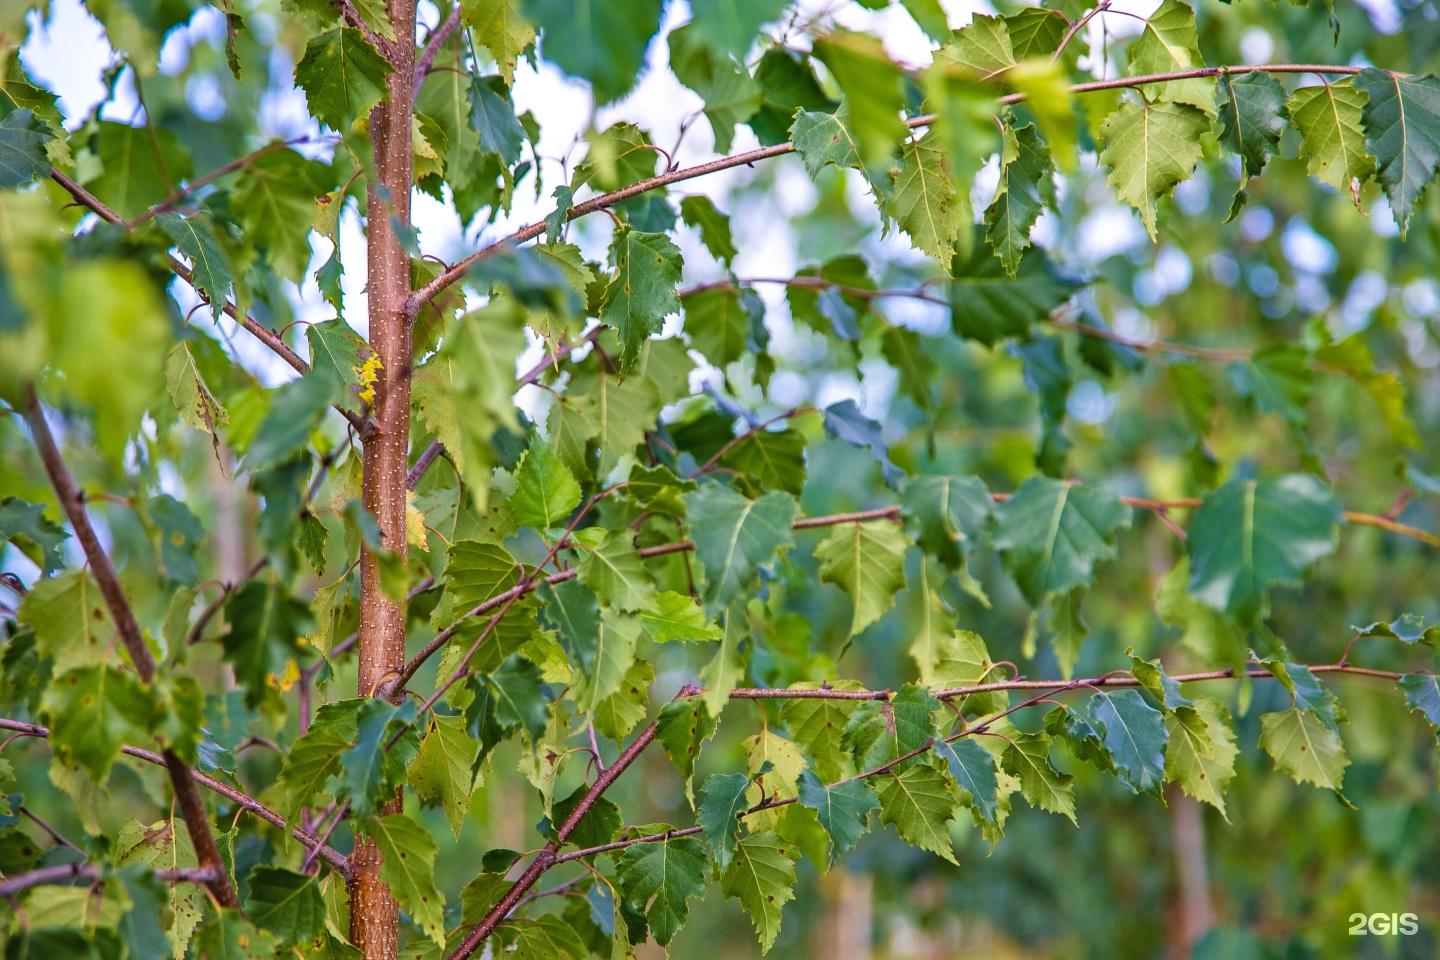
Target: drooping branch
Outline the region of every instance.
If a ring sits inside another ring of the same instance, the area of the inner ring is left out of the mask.
[[[283,816],[232,786],[197,771],[190,771],[195,782],[218,794],[276,827],[289,830],[292,836],[308,848],[319,848],[319,856],[343,875],[349,876],[348,858],[342,853],[322,844],[311,834],[298,828],[289,828]],[[45,726],[0,717],[0,730],[8,730],[22,737],[48,739],[50,732]],[[123,754],[160,766],[165,766],[165,759],[158,753],[131,745],[125,745],[120,749]]]
[[[530,890],[545,872],[558,862],[556,855],[583,819],[603,795],[654,740],[658,726],[658,718],[645,727],[615,761],[599,775],[557,830],[555,838],[546,845],[501,899],[470,932],[462,943],[451,955],[449,960],[464,960],[469,957]],[[687,685],[676,696],[676,700],[701,692],[692,685]]]
[[[464,613],[427,643],[403,666],[398,678],[388,681],[396,691],[432,656],[446,645],[468,619],[488,614],[545,584],[553,585],[575,579],[578,568],[568,568],[544,578],[532,577],[486,600]],[[791,525],[794,530],[813,529],[874,520],[901,520],[901,508],[897,505],[869,510],[796,519]],[[1348,523],[1375,527],[1440,548],[1440,535],[1396,521],[1391,516],[1345,510],[1342,515]],[[1167,521],[1171,510],[1199,508],[1203,501],[1197,497],[1163,500],[1121,495],[1117,500],[1126,505],[1153,513]],[[643,558],[692,551],[695,546],[693,541],[682,540],[671,543],[639,548],[636,553]],[[995,502],[1005,502],[1011,495],[1003,492],[990,494]],[[845,699],[871,699],[863,696],[846,696]]]
[[[1048,701],[1056,694],[1085,689],[1139,687],[1141,683],[1130,673],[1118,673],[1095,678],[1045,681],[1011,681],[932,691],[932,695],[940,699],[950,699],[967,694],[1005,690],[1039,690],[1036,695],[946,737],[933,738],[923,745],[871,769],[843,778],[827,785],[829,790],[851,781],[866,779],[884,774],[900,763],[928,752],[939,742],[953,743],[964,737],[984,733],[1001,718]],[[737,690],[730,693],[731,699],[804,699],[821,698],[855,700],[882,700],[891,697],[890,691],[794,690]],[[699,834],[704,828],[696,826],[625,839],[573,851],[556,857],[555,865],[640,844]],[[1343,663],[1309,666],[1311,673],[1343,673],[1399,680],[1401,673],[1353,667]],[[1170,680],[1181,683],[1236,679],[1235,670],[1225,670],[1169,676]],[[779,799],[767,798],[736,815],[741,818],[797,803],[797,797]],[[1274,678],[1274,674],[1261,669],[1248,669],[1243,674],[1251,679]]]
[[[567,222],[610,207],[632,197],[676,183],[795,152],[793,144],[787,142],[740,153],[684,168],[672,170],[576,204],[565,214]],[[1160,84],[1177,80],[1216,77],[1227,71],[1231,73],[1324,74],[1354,75],[1362,71],[1362,67],[1315,64],[1254,64],[1229,67],[1222,66],[1081,83],[1070,87],[1070,92],[1076,94]],[[412,295],[410,313],[417,316],[420,308],[463,277],[474,264],[506,247],[534,239],[545,232],[546,224],[542,221],[526,226],[458,261]],[[911,129],[932,125],[936,115],[923,115],[905,121]],[[997,98],[998,104],[1007,105],[1024,101],[1025,95],[1016,93]]]
[[[571,832],[594,803],[654,737],[657,724],[653,721],[588,791],[552,841],[540,852],[503,898],[470,933],[448,960],[464,960],[475,952],[493,930],[522,900],[525,893],[552,867],[598,854],[618,851],[638,844],[658,842],[699,834],[704,829],[700,825],[629,838],[559,854]],[[935,692],[937,696],[1002,689],[1040,689],[1035,696],[950,735],[932,738],[921,746],[874,767],[827,785],[831,790],[851,781],[867,779],[885,774],[901,763],[930,751],[940,741],[952,743],[964,737],[988,732],[988,728],[1006,716],[1046,701],[1059,692],[1108,687],[1132,687],[1141,685],[1131,674],[1121,672],[1098,677],[1065,681],[1015,681]],[[1313,673],[1342,672],[1398,679],[1401,674],[1351,667],[1343,662],[1310,667]],[[737,814],[741,818],[793,804],[799,799],[766,797],[754,806]],[[1179,683],[1236,678],[1234,669],[1173,676],[1169,678]],[[886,699],[888,691],[828,691],[848,699]],[[704,692],[691,684],[678,693],[676,699]],[[1275,676],[1265,670],[1246,670],[1243,675],[1255,678]],[[802,695],[821,694],[825,691],[794,691]]]
[[[222,311],[259,340],[302,376],[310,369],[309,364],[285,343],[281,336],[238,309],[232,301],[226,300],[222,305]],[[61,171],[52,167],[50,176],[83,206],[108,223],[125,226],[124,219],[83,187]],[[206,303],[211,302],[207,293],[197,287],[191,270],[174,257],[167,255],[167,267],[193,288],[197,296]],[[375,426],[370,420],[341,407],[336,407],[363,439],[375,433]]]
[[[427,37],[425,45],[416,61],[413,88],[414,96],[418,97],[424,82],[431,70],[440,50],[461,24],[461,3],[456,0],[448,16]]]
[[[100,867],[93,864],[76,862],[69,864],[41,868],[0,880],[0,898],[11,900],[20,892],[32,886],[51,884],[62,884],[72,880],[83,879],[95,881],[103,879],[104,873]],[[164,883],[187,883],[210,885],[216,880],[217,871],[213,868],[201,867],[197,868],[182,868],[156,869],[152,871],[156,879]]]
[[[83,496],[63,459],[50,431],[37,395],[32,385],[27,390],[25,418],[46,473],[62,510],[74,530],[119,635],[139,679],[148,686],[155,681],[156,664],[110,557],[101,546],[88,517]],[[212,870],[213,877],[207,884],[221,906],[239,908],[238,898],[226,872],[200,795],[189,767],[168,747],[162,754],[162,762],[168,769],[176,801],[180,808],[201,866]]]

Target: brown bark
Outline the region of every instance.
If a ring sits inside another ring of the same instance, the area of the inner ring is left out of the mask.
[[[407,550],[404,530],[412,352],[410,318],[406,312],[411,290],[409,259],[392,226],[392,219],[409,225],[412,178],[411,127],[413,108],[415,0],[388,0],[388,14],[398,40],[385,50],[395,71],[388,78],[388,97],[370,115],[374,170],[367,196],[369,342],[382,364],[375,390],[375,433],[364,440],[362,496],[364,505],[377,521],[385,548],[403,556]],[[383,596],[375,555],[364,549],[361,560],[361,602],[358,693],[368,697],[404,664],[404,606]],[[398,952],[398,909],[390,889],[380,880],[381,857],[373,842],[358,840],[352,858],[350,939],[367,960],[394,960]],[[399,798],[384,808],[386,813],[399,811]]]
[[[70,522],[138,677],[147,686],[153,684],[157,667],[110,557],[103,549],[90,523],[83,495],[65,463],[50,431],[36,393],[32,386],[28,390],[25,418],[62,511]],[[199,791],[189,767],[168,748],[163,751],[176,800],[201,867],[209,871],[207,885],[221,907],[239,907],[238,896],[225,870]]]

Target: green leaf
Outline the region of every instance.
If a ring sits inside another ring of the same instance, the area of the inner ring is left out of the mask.
[[[1241,393],[1252,398],[1262,411],[1279,414],[1292,427],[1303,431],[1308,422],[1306,407],[1313,392],[1314,376],[1309,364],[1310,358],[1303,349],[1292,344],[1278,343],[1267,345],[1254,352],[1251,357],[1230,367],[1231,378]]]
[[[801,493],[806,479],[805,451],[807,443],[805,435],[792,426],[781,430],[762,430],[751,434],[736,443],[718,461],[721,466],[737,472],[747,485],[756,484],[762,487],[786,492],[798,497]]]
[[[1239,624],[1248,625],[1267,614],[1271,586],[1296,584],[1311,566],[1334,551],[1338,535],[1339,505],[1326,484],[1309,474],[1290,474],[1255,480],[1234,480],[1207,495],[1193,518],[1186,546],[1192,571],[1188,591],[1198,600],[1234,618]]]
[[[692,346],[714,365],[722,369],[737,360],[756,350],[755,330],[758,324],[763,330],[764,304],[753,290],[741,290],[725,287],[698,290],[684,297],[685,329],[690,338]]]
[[[751,785],[750,777],[744,774],[713,774],[706,779],[702,787],[702,801],[697,816],[705,840],[713,853],[718,867],[722,870],[728,867],[735,851],[739,829],[738,814],[749,806],[745,796]]]
[[[1353,79],[1354,85],[1369,96],[1362,112],[1366,146],[1376,161],[1376,175],[1390,202],[1402,240],[1406,235],[1412,211],[1440,167],[1440,78],[1432,74],[1401,78],[1368,66]]]
[[[932,748],[936,755],[945,760],[952,778],[960,790],[961,800],[972,808],[978,821],[998,827],[998,785],[994,757],[983,747],[969,737],[953,742],[938,738]]]
[[[494,697],[496,719],[506,727],[520,727],[535,743],[543,738],[550,720],[550,706],[545,696],[538,666],[519,654],[512,654],[505,657],[486,680]]]
[[[513,556],[500,545],[473,540],[458,540],[449,546],[447,564],[445,568],[445,591],[441,604],[437,606],[432,622],[438,627],[447,626],[470,610],[512,588],[518,583],[520,568]]]
[[[1013,279],[1006,274],[1002,263],[982,244],[976,243],[968,261],[954,270],[949,289],[952,327],[958,335],[992,345],[1007,337],[1028,335],[1035,324],[1044,320],[1071,297],[1078,284],[1057,275],[1047,255],[1039,249],[1026,250],[1022,256]]]
[[[972,232],[973,214],[970,204],[968,189],[961,190],[953,176],[938,134],[931,132],[920,138],[910,137],[901,146],[902,163],[896,175],[893,190],[885,199],[885,210],[911,238],[912,246],[948,267],[953,255],[954,242],[963,234],[968,238]]]
[[[1055,190],[1050,148],[1038,135],[1034,123],[1020,128],[1007,124],[1003,131],[999,178],[993,200],[985,212],[986,240],[1011,279],[1016,277],[1025,251],[1030,245],[1030,231],[1045,208],[1054,206]]]
[[[245,903],[245,914],[256,925],[273,933],[286,943],[300,943],[318,938],[324,931],[326,906],[315,878],[277,867],[258,865],[250,872],[247,883],[248,893]]]
[[[361,412],[362,404],[373,402],[375,380],[382,365],[374,350],[344,321],[338,318],[309,326],[306,332],[311,354],[311,370],[305,376],[319,379],[327,384],[338,405],[357,413]]]
[[[761,26],[778,18],[787,4],[784,0],[698,0],[692,7],[692,21],[695,30],[718,49],[743,60],[756,40]]]
[[[406,700],[398,707],[382,699],[362,697],[355,713],[355,733],[352,741],[339,755],[340,774],[328,785],[335,790],[336,800],[349,799],[353,813],[362,829],[392,798],[395,790],[403,783],[406,768],[418,749],[418,737],[413,728],[415,701]],[[394,747],[389,746],[391,739],[397,739]]]
[[[103,173],[86,183],[87,189],[103,201],[114,211],[126,219],[133,219],[167,198],[191,172],[191,160],[180,139],[175,133],[161,126],[136,126],[109,121],[100,121],[91,146],[100,159]]]
[[[497,925],[495,931],[505,957],[515,960],[582,960],[589,954],[578,932],[560,916],[549,915],[537,918],[517,918],[507,920]]]
[[[1297,783],[1312,783],[1319,787],[1340,791],[1344,770],[1350,764],[1338,734],[1314,709],[1301,709],[1298,705],[1289,709],[1262,715],[1259,743],[1273,759],[1277,769],[1290,774]]]
[[[689,596],[671,591],[663,591],[657,594],[650,610],[641,610],[641,622],[650,638],[656,642],[681,641],[696,641],[720,639],[724,632],[706,617],[703,607]]]
[[[1286,90],[1272,75],[1263,71],[1254,71],[1236,76],[1226,69],[1217,81],[1221,129],[1219,137],[1220,146],[1243,160],[1243,179],[1259,175],[1279,147],[1280,138],[1287,125]]]
[[[718,49],[700,24],[693,21],[669,33],[670,68],[678,80],[699,95],[704,102],[704,112],[712,128],[717,153],[730,153],[735,125],[746,121],[757,112],[762,102],[762,92],[739,62],[722,50]]]
[[[899,116],[904,104],[903,75],[898,67],[886,54],[880,41],[875,37],[837,29],[815,40],[812,55],[826,66],[844,93],[849,117],[849,128],[856,136],[855,146],[860,159],[866,166],[878,166],[890,158],[907,134],[907,128]]]
[[[600,544],[587,550],[578,567],[578,578],[594,590],[603,605],[625,613],[631,613],[654,608],[655,585],[653,579],[636,550],[628,531],[608,533]]]
[[[583,713],[593,712],[601,702],[619,690],[635,659],[636,644],[640,636],[641,626],[638,618],[606,609],[595,623],[592,632],[586,636],[584,644],[576,650],[581,676],[574,693],[574,704]]]
[[[1193,707],[1180,707],[1165,717],[1168,738],[1165,763],[1165,779],[1179,783],[1186,794],[1213,806],[1228,820],[1223,793],[1234,774],[1234,762],[1239,751],[1235,746],[1234,735],[1228,724],[1229,715],[1224,705],[1213,697],[1199,697]]]
[[[1435,674],[1427,672],[1405,674],[1396,682],[1398,687],[1404,694],[1407,707],[1413,711],[1420,712],[1433,725],[1440,729],[1440,679]]]
[[[718,717],[728,700],[730,693],[744,677],[747,662],[741,652],[741,646],[751,637],[742,604],[735,602],[725,614],[721,640],[711,661],[698,672],[698,679],[705,691],[703,695],[711,715]]]
[[[53,658],[55,674],[60,674],[76,667],[106,663],[115,629],[98,587],[86,570],[76,570],[35,582],[19,607],[19,620],[33,628],[39,656]]]
[[[609,249],[609,261],[615,270],[601,305],[600,321],[614,327],[621,341],[620,372],[622,379],[634,363],[637,355],[648,338],[660,332],[664,317],[680,310],[676,289],[680,281],[683,261],[679,250],[665,234],[639,232],[627,226],[616,230]]]
[[[1156,237],[1158,199],[1170,194],[1176,185],[1188,179],[1203,154],[1202,139],[1210,130],[1210,120],[1204,111],[1187,103],[1162,101],[1155,103],[1125,102],[1100,125],[1098,136],[1101,143],[1100,162],[1112,169],[1107,179],[1119,197],[1137,210],[1153,241]]]
[[[474,780],[474,768],[479,757],[480,743],[468,733],[465,717],[449,716],[432,713],[421,747],[407,772],[408,781],[422,800],[442,802],[450,825],[458,842],[465,817],[469,810]]]
[[[577,166],[571,185],[572,190],[577,191],[588,182],[595,190],[614,191],[655,176],[658,153],[651,142],[649,135],[630,122],[622,122],[588,135],[589,151],[584,161]]]
[[[771,492],[756,500],[749,500],[730,488],[717,484],[708,484],[683,497],[687,507],[689,534],[696,544],[696,556],[706,577],[704,593],[706,613],[713,616],[754,582],[760,565],[771,561],[777,552],[794,544],[791,524],[798,513],[798,504],[790,494]]]
[[[48,178],[50,170],[50,161],[45,147],[53,138],[48,126],[28,109],[16,109],[0,120],[0,189],[7,189]]]
[[[660,27],[663,0],[525,0],[522,7],[525,16],[532,22],[543,26],[541,49],[545,58],[569,74],[591,81],[597,106],[608,104],[629,92],[642,72],[646,47]]]
[[[507,85],[512,84],[515,68],[520,55],[535,40],[535,29],[519,12],[519,0],[461,0],[462,19],[471,29],[476,40],[488,49]]]
[[[356,120],[363,117],[386,95],[387,76],[394,71],[388,60],[372,47],[359,30],[351,27],[338,27],[307,40],[304,54],[295,67],[295,82],[305,93],[311,114],[324,124],[341,133],[347,132]]]
[[[762,954],[767,953],[774,943],[780,929],[783,904],[794,899],[795,863],[801,856],[793,843],[771,831],[762,831],[751,834],[739,842],[734,859],[721,878],[721,888],[726,898],[738,898],[755,927]]]
[[[823,582],[834,583],[851,596],[854,604],[849,633],[854,636],[879,619],[894,602],[895,595],[904,585],[904,554],[909,541],[899,525],[886,519],[844,525],[834,528],[831,536],[816,546],[814,555],[821,560],[820,575]]]
[[[925,689],[915,684],[906,684],[888,700],[871,700],[859,702],[851,713],[844,734],[844,741],[851,749],[861,772],[876,768],[922,748],[937,735],[932,717],[942,704]],[[902,762],[899,769],[906,769],[917,762],[919,757]]]
[[[828,781],[838,780],[851,766],[851,754],[842,737],[857,702],[850,700],[823,698],[795,698],[782,701],[781,716],[792,739],[804,749],[817,773]],[[862,686],[854,680],[828,684],[832,689],[857,690]],[[815,689],[819,684],[811,682],[794,685],[798,689]]]
[[[869,830],[869,812],[880,807],[880,802],[872,789],[861,779],[848,780],[831,787],[824,784],[813,772],[806,770],[801,775],[798,782],[800,803],[816,812],[819,823],[830,837],[830,861],[832,865],[852,849]]]
[[[102,785],[107,781],[110,768],[125,744],[145,744],[151,740],[151,730],[156,717],[151,692],[130,675],[103,665],[89,665],[55,676],[46,691],[40,708],[50,727],[50,739],[58,759],[83,767],[95,784]]]
[[[268,934],[259,930],[236,909],[222,909],[200,930],[196,938],[196,956],[211,960],[254,960],[273,956],[280,945]]]
[[[303,278],[312,256],[309,238],[316,197],[325,194],[331,185],[323,183],[323,168],[288,148],[251,160],[237,173],[230,203],[248,240],[263,251],[266,261],[285,278],[297,282]]]
[[[800,111],[789,129],[790,138],[812,179],[818,177],[822,169],[830,163],[842,168],[863,169],[860,156],[858,135],[854,129],[847,105],[843,105],[835,112]]]
[[[480,146],[483,151],[497,154],[506,165],[513,165],[519,161],[525,132],[515,114],[515,108],[509,97],[504,80],[500,76],[472,77],[468,93],[471,110],[471,125],[480,137]]]
[[[309,606],[286,593],[280,584],[258,579],[248,581],[226,599],[224,610],[229,629],[222,639],[225,660],[232,665],[237,679],[245,689],[247,706],[256,707],[262,702],[269,679],[283,674],[287,663],[298,654],[298,638],[307,632],[310,624]]]
[[[1014,55],[1017,61],[1023,61],[1027,59],[1052,57],[1065,39],[1070,27],[1067,17],[1058,10],[1029,7],[1005,18]]]
[[[1003,564],[1032,605],[1038,605],[1046,595],[1090,584],[1096,563],[1116,556],[1115,535],[1118,529],[1129,525],[1132,510],[1099,489],[1037,476],[1029,480],[997,510],[998,520],[994,543],[1001,552]]]
[[[950,41],[938,51],[936,57],[938,61],[957,64],[982,80],[1003,72],[1016,64],[1010,33],[1003,17],[976,13],[968,25],[956,31]]]
[[[690,696],[670,701],[661,710],[657,719],[656,739],[661,745],[667,756],[680,772],[684,781],[687,800],[693,805],[693,775],[696,761],[703,743],[714,735],[718,721],[709,714],[703,696]]]
[[[729,217],[717,209],[710,198],[702,195],[685,196],[680,203],[681,217],[684,223],[696,229],[706,249],[718,260],[729,265],[738,252],[734,244]]]
[[[184,217],[171,213],[163,213],[155,218],[157,224],[173,239],[180,250],[191,262],[195,285],[211,301],[212,315],[218,318],[233,285],[233,273],[228,257],[216,238],[212,227],[206,219],[198,216]]]
[[[594,720],[597,731],[602,735],[618,743],[646,716],[648,704],[648,691],[655,678],[654,668],[649,662],[637,659],[627,672],[617,692],[599,703],[595,709]]]
[[[48,576],[62,569],[64,562],[60,547],[69,536],[63,527],[48,518],[45,514],[45,507],[39,504],[32,504],[13,496],[0,497],[0,541],[8,541],[40,568],[42,573]]]
[[[515,472],[516,488],[510,499],[510,508],[517,524],[543,530],[563,528],[570,515],[581,501],[581,488],[564,464],[538,434],[532,436],[530,443]]]
[[[660,946],[666,946],[683,926],[689,914],[688,898],[703,896],[710,862],[703,844],[697,837],[666,837],[660,841],[631,845],[617,859],[617,874],[624,899],[634,910],[645,914],[653,937]],[[671,828],[663,823],[636,828],[640,835],[661,833]]]
[[[1033,806],[1050,812],[1064,814],[1075,824],[1073,776],[1057,772],[1049,762],[1050,736],[1043,732],[1012,737],[1012,743],[1003,751],[1001,763],[1005,772],[1019,778],[1022,796]]]
[[[949,832],[949,822],[953,820],[959,802],[953,786],[942,772],[929,765],[914,765],[899,773],[892,771],[875,779],[875,793],[879,800],[881,824],[894,824],[899,837],[905,842],[935,853],[958,866]]]
[[[1118,770],[1121,781],[1137,793],[1159,793],[1164,771],[1164,753],[1167,740],[1167,730],[1160,712],[1147,703],[1136,690],[1107,691],[1098,689],[1089,702],[1089,715],[1099,729]]]
[[[444,946],[444,899],[435,886],[434,863],[438,848],[432,834],[402,812],[372,820],[366,833],[375,841],[382,857],[379,879],[389,887],[399,904],[435,943]]]
[[[215,435],[218,427],[229,424],[229,414],[209,389],[187,344],[182,342],[175,345],[170,354],[166,364],[166,375],[169,395],[182,420],[193,428]]]
[[[322,705],[317,711],[309,730],[294,742],[276,782],[277,793],[286,799],[281,811],[288,822],[297,822],[301,811],[317,795],[328,790],[327,785],[333,776],[340,772],[340,754],[350,746],[356,734],[355,714],[360,701],[350,700]]]
[[[1203,68],[1205,64],[1199,50],[1194,11],[1189,5],[1178,0],[1164,0],[1160,7],[1149,17],[1140,36],[1130,46],[1128,76],[1137,76],[1181,72]],[[1164,101],[1191,104],[1212,115],[1216,112],[1215,89],[1209,78],[1189,78],[1148,85],[1142,90],[1151,103]]]
[[[1300,155],[1306,159],[1308,172],[1318,180],[1335,188],[1358,206],[1360,186],[1374,173],[1374,162],[1368,150],[1362,118],[1362,109],[1368,102],[1367,94],[1354,86],[1350,78],[1297,89],[1289,100],[1289,114],[1301,136]]]
[[[981,539],[993,520],[993,504],[984,481],[978,477],[922,475],[910,479],[906,486],[901,512],[907,531],[921,548],[952,570],[962,567],[968,547]]]

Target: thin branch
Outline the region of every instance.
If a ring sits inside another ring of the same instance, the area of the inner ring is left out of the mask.
[[[348,858],[342,853],[322,844],[309,832],[296,828],[288,828],[284,817],[232,786],[196,771],[191,771],[195,782],[219,794],[238,806],[254,814],[272,825],[282,829],[289,829],[290,834],[308,848],[320,845],[319,856],[348,879],[350,871]],[[0,717],[0,730],[9,730],[26,737],[49,739],[49,729],[36,724]],[[120,749],[123,754],[163,767],[167,762],[159,753],[126,744]]]
[[[118,633],[141,682],[150,687],[155,680],[156,664],[113,564],[101,545],[90,522],[83,497],[52,436],[33,386],[27,387],[25,419],[49,480],[62,510],[74,530]],[[238,898],[226,872],[200,795],[189,768],[168,748],[163,751],[162,761],[169,771],[173,789],[201,866],[211,869],[214,875],[208,885],[220,906],[239,908]]]
[[[375,32],[363,18],[350,0],[331,0],[331,4],[347,23],[361,31],[365,38],[375,49],[383,54],[388,51],[390,46]]]
[[[222,312],[259,340],[302,376],[310,369],[310,365],[285,343],[282,337],[238,309],[232,301],[226,300],[221,306]],[[63,172],[52,166],[51,177],[83,206],[108,223],[124,225],[125,221],[105,204]],[[167,265],[170,270],[192,287],[199,298],[207,304],[212,303],[208,294],[197,286],[191,270],[173,256],[167,256]],[[373,436],[376,428],[371,420],[340,407],[336,407],[363,438]]]
[[[590,199],[571,208],[566,215],[567,222],[611,206],[637,195],[672,184],[795,152],[793,144],[783,143],[721,158],[690,167],[674,170]],[[1312,64],[1262,64],[1230,67],[1209,67],[1193,70],[1080,83],[1069,88],[1073,94],[1141,86],[1193,78],[1216,77],[1226,70],[1235,73],[1265,72],[1274,73],[1359,74],[1361,67]],[[413,293],[406,310],[411,317],[417,315],[420,308],[463,277],[472,265],[506,247],[533,239],[545,232],[546,224],[541,221],[520,229],[461,260]],[[936,121],[935,115],[924,115],[905,121],[910,128],[928,126]],[[1025,94],[1012,94],[998,98],[998,104],[1007,105],[1023,101]]]
[[[18,809],[19,813],[32,821],[57,843],[69,848],[74,851],[82,857],[86,857],[86,852],[37,815],[27,806],[21,805]]]
[[[546,845],[506,893],[450,956],[449,960],[464,960],[473,954],[498,923],[508,915],[545,872],[557,862],[556,854],[599,799],[654,740],[659,718],[645,727],[607,770],[601,772],[556,832],[555,838]],[[692,685],[688,685],[677,693],[676,700],[700,692]]]
[[[187,634],[186,645],[191,646],[201,641],[205,629],[209,622],[220,610],[229,596],[239,584],[227,582],[222,585],[220,595],[203,610]],[[254,564],[242,577],[241,582],[247,581],[254,577],[269,564],[268,558],[263,558]]]
[[[0,880],[0,897],[10,901],[21,891],[33,886],[49,884],[62,884],[75,879],[100,880],[104,878],[104,872],[97,865],[86,863],[72,863],[65,865],[46,867]],[[224,873],[208,866],[198,868],[158,869],[153,871],[155,878],[165,883],[194,883],[213,887],[219,875]]]
[[[418,651],[399,673],[400,679],[389,681],[386,688],[397,690],[432,656],[446,645],[467,619],[484,615],[500,607],[506,607],[517,598],[538,588],[541,583],[553,585],[575,579],[578,571],[573,567],[542,579],[532,577],[488,599],[460,616]],[[897,505],[870,510],[797,519],[791,524],[794,531],[882,519],[900,521],[902,509]],[[1380,515],[1345,510],[1342,517],[1352,524],[1372,526],[1440,548],[1440,536]],[[1160,515],[1167,528],[1179,529],[1169,514],[1170,510],[1199,508],[1203,501],[1197,497],[1165,500],[1120,495],[1117,500],[1126,505]],[[684,540],[672,543],[640,548],[635,552],[643,558],[694,550],[694,541]],[[991,493],[992,501],[1003,502],[1009,499],[1010,493]]]
[[[127,230],[132,230],[156,216],[174,209],[186,198],[202,187],[271,154],[298,144],[310,142],[308,134],[283,141],[275,141],[193,180],[175,191],[164,200],[150,208],[133,220],[124,224]]]
[[[938,698],[952,697],[967,693],[1017,689],[1039,690],[1043,692],[947,737],[930,739],[924,745],[876,767],[839,780],[826,786],[831,789],[848,782],[882,775],[900,763],[930,751],[938,741],[952,743],[964,737],[985,733],[995,722],[1020,710],[1050,701],[1053,692],[1108,687],[1140,687],[1140,682],[1126,672],[1102,677],[1067,681],[1012,681],[931,692]],[[696,826],[626,839],[577,850],[555,857],[552,866],[641,844],[699,834],[704,828]],[[798,698],[823,698],[857,700],[890,698],[889,691],[788,690],[774,691],[737,690],[729,695],[738,699],[774,698],[748,696],[754,693],[783,695],[796,694]],[[1342,663],[1310,666],[1311,673],[1348,673],[1397,680],[1404,675],[1393,672],[1350,667]],[[1235,671],[1229,670],[1170,676],[1171,680],[1181,683],[1235,678]],[[799,802],[793,798],[769,799],[737,814],[740,818]],[[1269,671],[1257,669],[1244,671],[1249,678],[1275,678]]]
[[[424,82],[431,70],[441,48],[460,26],[461,18],[461,3],[456,0],[449,15],[437,28],[428,35],[423,49],[416,61],[414,72],[413,97],[418,97]]]

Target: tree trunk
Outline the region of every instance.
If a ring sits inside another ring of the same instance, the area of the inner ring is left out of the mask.
[[[406,551],[405,519],[412,348],[407,302],[411,290],[409,260],[392,226],[392,220],[409,225],[412,176],[411,129],[413,106],[415,0],[389,0],[388,11],[397,39],[387,52],[395,71],[388,77],[388,97],[370,115],[374,170],[367,197],[367,272],[369,343],[383,365],[375,389],[374,412],[376,431],[363,442],[363,503],[378,523],[384,548],[403,555]],[[358,694],[371,697],[379,684],[403,665],[405,651],[404,606],[382,594],[376,557],[366,549],[361,556],[361,617],[358,647]],[[373,843],[358,839],[352,859],[350,939],[367,960],[394,960],[398,952],[398,909],[389,887],[380,880],[381,856]],[[401,800],[397,797],[384,812],[398,812]]]

